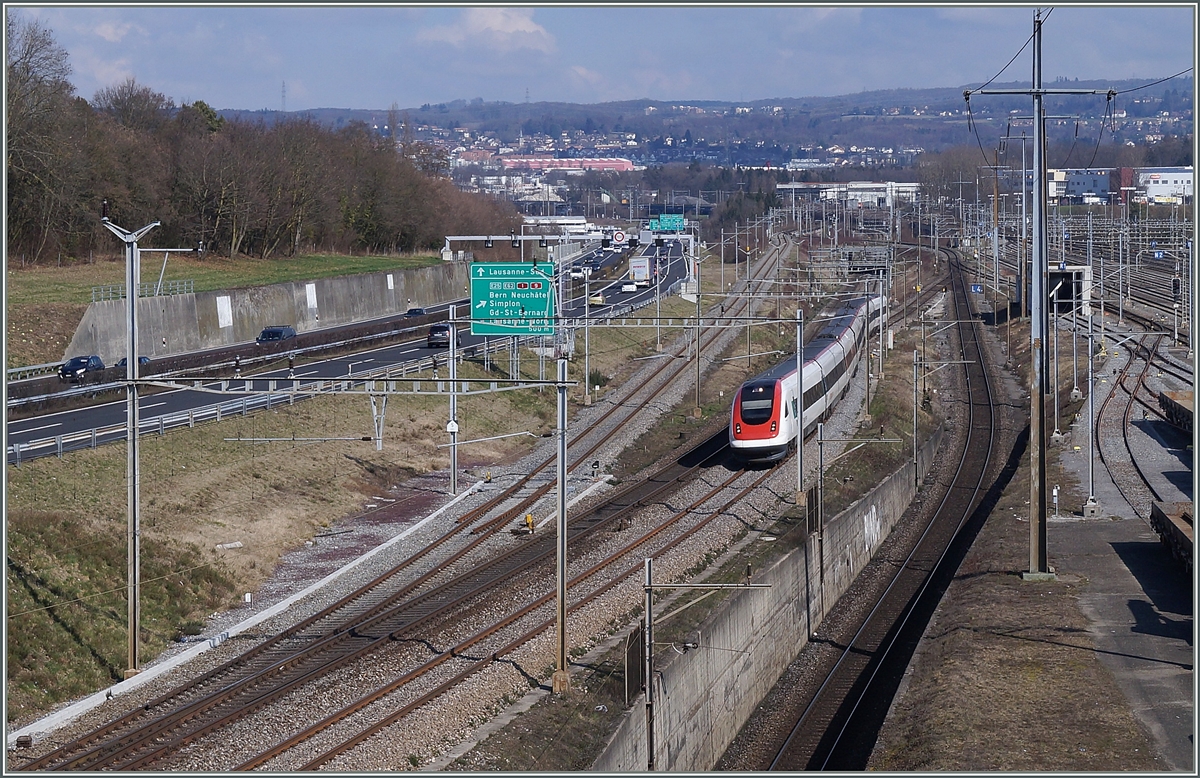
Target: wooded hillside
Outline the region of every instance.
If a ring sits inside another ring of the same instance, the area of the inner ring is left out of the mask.
[[[8,89],[6,95],[8,199],[7,203],[8,257],[28,265],[120,250],[100,221],[104,200],[111,220],[131,231],[156,220],[162,224],[144,239],[143,247],[197,247],[226,256],[245,255],[265,258],[302,252],[379,253],[440,249],[447,234],[507,233],[521,223],[511,205],[461,192],[448,180],[424,169],[420,161],[428,156],[420,145],[382,136],[358,122],[334,131],[302,117],[272,124],[224,119],[202,100],[177,107],[170,98],[132,80],[100,91],[90,102],[75,94],[67,54],[41,22],[9,14],[6,20]]]

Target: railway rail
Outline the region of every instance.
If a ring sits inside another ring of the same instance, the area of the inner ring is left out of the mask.
[[[1137,456],[1128,435],[1134,407],[1140,404],[1144,409],[1159,413],[1156,398],[1152,397],[1146,387],[1146,381],[1153,364],[1153,356],[1164,336],[1158,333],[1139,337],[1135,348],[1129,349],[1129,358],[1117,374],[1111,388],[1098,409],[1095,428],[1097,453],[1123,496],[1139,517],[1149,520],[1151,503],[1161,498],[1155,490],[1151,481],[1138,465]]]
[[[957,315],[957,339],[962,350],[964,382],[967,389],[965,430],[956,452],[957,472],[912,552],[899,567],[880,598],[837,657],[825,665],[819,685],[770,763],[770,770],[862,769],[900,673],[923,627],[921,615],[926,619],[940,593],[937,582],[951,576],[959,561],[952,549],[976,513],[990,474],[995,433],[992,396],[976,322],[968,315]],[[960,267],[951,276],[956,311],[967,312],[969,305]]]
[[[523,543],[499,542],[503,526],[532,506],[553,487],[550,482],[533,489],[532,480],[553,462],[552,457],[533,469],[518,482],[462,519],[434,545],[360,590],[183,687],[179,687],[101,728],[22,765],[20,769],[146,769],[172,763],[181,751],[250,714],[275,703],[322,676],[346,667],[395,644],[416,640],[455,619],[485,596],[495,597],[497,587],[510,586],[519,573],[545,565],[550,536]],[[690,370],[684,360],[671,359],[654,372],[659,380],[641,382],[627,401],[614,403],[603,417],[617,429],[655,398],[654,386]],[[570,521],[571,538],[581,538],[626,517],[620,501],[639,502],[632,490],[606,508]],[[589,447],[584,433],[571,442],[569,469],[580,467],[611,433],[600,433]],[[654,494],[688,481],[698,465],[692,464],[679,474],[663,474],[646,482]],[[471,637],[451,643],[467,649],[519,618],[514,612]],[[239,764],[260,764],[262,754],[243,759]],[[433,672],[431,667],[412,671],[414,678]],[[507,649],[492,649],[490,662],[514,645]],[[702,334],[711,340],[721,336],[716,330]],[[438,689],[455,682],[447,678]],[[442,655],[455,658],[453,649]],[[434,664],[452,663],[449,657]],[[460,669],[460,679],[471,673]]]

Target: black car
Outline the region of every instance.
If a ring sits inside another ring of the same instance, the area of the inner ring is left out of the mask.
[[[296,337],[296,332],[293,327],[289,326],[278,325],[264,328],[255,341],[260,344],[277,342],[290,339]]]
[[[450,334],[451,328],[449,324],[443,323],[438,323],[430,326],[427,336],[427,347],[432,348],[448,348],[450,345]],[[461,347],[461,332],[456,332],[456,347]]]
[[[150,364],[150,359],[145,356],[138,356],[138,362],[139,366],[144,366]],[[127,357],[123,357],[115,363],[114,367],[119,368],[124,368],[127,363]]]
[[[408,309],[404,315],[405,317],[409,318],[422,317],[428,315],[427,309],[420,307],[414,307]]]
[[[71,358],[61,366],[58,372],[59,380],[65,382],[81,382],[86,374],[105,370],[105,366],[98,354],[89,356],[79,356]]]

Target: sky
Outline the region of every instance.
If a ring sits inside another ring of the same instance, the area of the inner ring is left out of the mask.
[[[598,103],[633,99],[746,101],[784,97],[834,96],[877,89],[958,87],[990,81],[1030,83],[1034,7],[999,4],[966,6],[660,5],[465,6],[461,5],[138,5],[116,6],[6,4],[6,12],[38,18],[68,53],[76,93],[85,98],[131,78],[181,104],[202,100],[217,109],[304,111],[317,108],[402,109],[457,100]],[[1048,87],[1056,79],[1162,79],[1190,68],[1195,60],[1196,5],[1043,5],[1043,82]]]

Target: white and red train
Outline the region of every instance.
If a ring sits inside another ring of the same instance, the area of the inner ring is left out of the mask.
[[[877,295],[848,300],[827,320],[821,330],[803,349],[803,428],[806,435],[822,420],[827,417],[849,386],[855,363],[866,340],[882,326],[884,299]],[[784,458],[796,441],[798,430],[798,395],[796,361],[792,357],[741,386],[734,398],[729,428],[729,441],[736,458],[747,462],[771,462]]]

